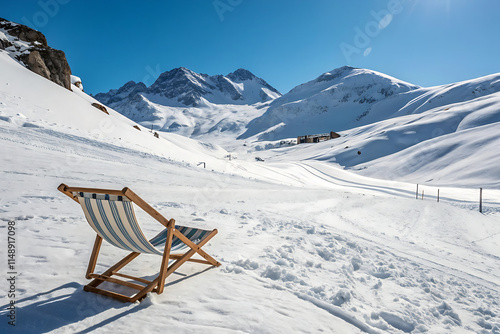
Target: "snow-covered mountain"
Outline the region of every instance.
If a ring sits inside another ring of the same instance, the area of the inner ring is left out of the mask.
[[[419,87],[375,71],[354,68],[345,66],[323,74],[316,79],[293,88],[290,92],[275,100],[264,114],[248,124],[248,129],[240,138],[244,139],[258,134],[258,138],[262,140],[277,140],[301,135],[343,130],[356,126],[358,121],[367,116],[378,102],[385,102],[394,98],[399,99],[407,93],[415,90]]]
[[[433,109],[439,113],[439,106],[445,109],[453,104],[465,102],[500,91],[500,74],[497,74],[458,83],[426,88],[419,87],[371,70],[343,67],[332,71],[328,72],[309,82],[296,87],[286,94],[274,101],[263,115],[249,123],[246,131],[239,139],[245,139],[253,136],[259,140],[275,140],[287,138],[294,138],[300,135],[320,133],[334,131],[342,131],[410,114],[421,113]]]
[[[281,96],[279,92],[262,79],[257,77],[247,70],[239,69],[225,76],[221,75],[210,76],[206,74],[199,74],[183,67],[162,73],[150,87],[146,87],[142,82],[138,83],[130,81],[117,90],[111,90],[107,93],[100,93],[95,96],[96,99],[111,106],[115,103],[123,101],[131,102],[140,94],[147,99],[157,102],[163,102],[168,106],[195,107],[209,103],[214,104],[251,104],[269,101]]]
[[[234,138],[244,131],[244,126],[252,119],[261,115],[266,110],[261,107],[282,95],[262,79],[257,77],[247,70],[239,69],[225,76],[221,75],[210,76],[196,73],[186,68],[182,67],[162,73],[156,81],[149,87],[141,83],[129,82],[117,90],[111,90],[107,93],[100,93],[95,96],[96,99],[120,112],[127,117],[147,127],[153,126],[157,130],[169,132],[177,132],[186,136],[198,137],[205,134],[227,132]],[[256,104],[262,108],[249,107]]]

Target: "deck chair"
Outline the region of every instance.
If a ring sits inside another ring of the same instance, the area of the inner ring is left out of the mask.
[[[84,290],[115,298],[124,302],[133,302],[144,299],[149,291],[159,294],[163,293],[166,278],[187,261],[219,266],[221,264],[201,249],[217,232],[216,228],[212,231],[175,225],[175,219],[168,220],[128,188],[117,190],[69,187],[62,183],[57,189],[81,205],[88,223],[97,234],[86,274],[86,279],[93,279],[90,283],[84,286]],[[117,272],[142,253],[159,255],[163,257],[158,276],[151,281]],[[101,274],[94,273],[101,244],[103,239],[112,245],[132,252]],[[134,213],[132,203],[134,203],[166,227],[149,241],[141,230]],[[120,293],[98,288],[102,282],[109,282],[122,285],[139,291],[134,296],[127,296]],[[191,258],[195,254],[199,254],[205,260]],[[136,283],[117,278],[116,276],[138,282]],[[157,247],[164,245],[163,251]],[[174,262],[168,266],[170,258]]]

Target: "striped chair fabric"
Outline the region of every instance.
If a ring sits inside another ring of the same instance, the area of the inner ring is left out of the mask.
[[[78,192],[80,193],[72,193],[77,197],[89,224],[97,234],[114,246],[133,252],[163,255],[163,252],[155,247],[164,245],[167,237],[167,229],[165,229],[149,241],[140,228],[133,210],[132,202],[126,196],[120,196]],[[196,244],[202,241],[211,231],[181,226],[176,226],[176,229],[183,234],[190,240]],[[178,238],[174,236],[172,241],[171,254],[189,247]]]
[[[200,243],[211,231],[181,226],[176,225],[176,229],[189,239],[191,241],[196,244]],[[167,237],[167,229],[165,229],[149,241],[155,246],[164,245]],[[187,247],[180,239],[174,236],[171,247],[171,252],[173,253],[181,250]]]

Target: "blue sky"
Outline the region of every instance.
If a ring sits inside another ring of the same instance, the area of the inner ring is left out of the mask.
[[[86,91],[94,94],[116,88],[131,80],[152,84],[161,72],[182,66],[197,72],[211,74],[227,74],[239,68],[245,68],[264,79],[283,93],[300,84],[313,79],[325,72],[344,65],[373,69],[421,86],[430,86],[454,82],[500,72],[500,1],[494,0],[345,0],[181,0],[147,1],[40,0],[36,1],[0,1],[0,17],[28,25],[44,33],[52,47],[65,51],[73,73],[81,77]]]

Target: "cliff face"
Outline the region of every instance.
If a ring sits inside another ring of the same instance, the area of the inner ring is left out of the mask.
[[[63,51],[54,49],[48,46],[45,36],[40,32],[23,25],[19,24],[0,18],[0,49],[8,52],[10,56],[29,69],[34,72],[66,88],[71,90],[71,70],[65,56]]]

